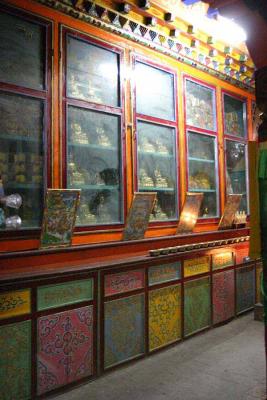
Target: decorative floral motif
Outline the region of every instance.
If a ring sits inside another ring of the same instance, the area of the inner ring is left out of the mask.
[[[149,294],[149,349],[152,350],[163,346],[178,340],[181,336],[181,288],[179,284],[174,286],[168,287],[152,291]]]
[[[210,325],[210,282],[209,278],[203,278],[201,279],[193,280],[185,283],[184,292],[184,332],[185,336],[186,336],[205,328]]]
[[[90,306],[82,308],[39,318],[38,324],[38,394],[44,393],[57,387],[82,378],[91,375],[93,370],[93,306]]]
[[[246,267],[237,269],[236,280],[237,299],[236,300],[236,309],[237,313],[239,313],[249,309],[254,306],[255,296],[255,276],[253,267]]]
[[[106,11],[101,5],[96,7],[94,3],[89,1],[80,2],[77,8],[73,8],[73,2],[69,0],[37,0],[41,3],[56,9],[78,19],[117,34],[133,41],[154,49],[162,53],[170,56],[178,60],[217,77],[222,80],[230,82],[234,85],[250,91],[254,91],[253,85],[254,83],[253,79],[248,77],[244,82],[240,80],[245,78],[236,76],[236,79],[217,70],[209,67],[210,59],[206,58],[203,63],[202,59],[197,52],[194,52],[196,56],[195,59],[191,58],[190,54],[186,54],[187,48],[180,43],[166,36],[162,36],[162,32],[151,30],[147,31],[147,28],[140,24],[130,20],[123,16],[115,12]],[[186,55],[180,56],[181,51]]]
[[[105,304],[105,347],[104,351],[105,365],[106,368],[120,363],[133,358],[144,353],[144,295],[137,295],[126,298],[111,301]]]
[[[0,362],[0,396],[1,400],[28,399],[30,398],[31,386],[31,321],[25,321],[23,322],[0,326],[0,347],[1,351]]]
[[[233,270],[227,271],[213,275],[213,323],[215,324],[226,320],[234,316],[235,310],[234,302],[235,298],[234,277],[234,272]]]

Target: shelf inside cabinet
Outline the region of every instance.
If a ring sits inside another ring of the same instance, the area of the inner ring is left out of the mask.
[[[29,142],[38,143],[38,139],[34,138],[30,136],[16,135],[12,135],[0,134],[0,139],[12,141],[24,141]]]
[[[119,186],[117,185],[88,185],[84,184],[80,185],[71,184],[70,186],[69,184],[69,188],[75,189],[90,190],[118,190],[119,188]]]
[[[143,155],[159,157],[164,158],[170,158],[170,159],[174,157],[172,154],[163,153],[159,152],[146,151],[138,150],[139,154]]]
[[[216,189],[206,189],[198,188],[190,189],[191,188],[187,189],[191,192],[196,192],[211,193],[215,193],[216,191]]]
[[[69,142],[68,145],[73,147],[82,148],[94,149],[95,151],[96,149],[99,150],[115,151],[118,149],[115,147],[108,146],[104,146],[93,144],[79,143]]]
[[[161,191],[172,192],[176,189],[173,188],[165,187],[139,187],[139,190],[142,191]]]
[[[39,184],[35,183],[20,183],[12,182],[8,182],[4,184],[4,187],[8,188],[17,189],[26,189],[24,190],[31,189],[37,189],[39,190],[43,187]]]
[[[215,163],[215,160],[206,159],[194,157],[188,157],[189,161],[203,162],[206,163]]]

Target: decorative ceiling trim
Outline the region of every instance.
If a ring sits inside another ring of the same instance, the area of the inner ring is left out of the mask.
[[[211,51],[208,56],[199,52],[194,46],[187,46],[178,41],[175,36],[168,36],[161,32],[156,31],[151,27],[129,19],[128,16],[98,5],[88,0],[36,0],[42,4],[51,7],[56,10],[112,33],[117,34],[127,39],[143,45],[175,59],[218,78],[240,88],[253,92],[254,90],[254,79],[243,75],[246,69],[241,60],[240,72],[231,68],[232,59],[225,53],[225,62],[224,73],[219,70],[219,63],[214,59],[214,55]]]

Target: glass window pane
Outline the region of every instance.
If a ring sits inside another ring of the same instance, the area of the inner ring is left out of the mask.
[[[141,63],[137,62],[135,68],[136,90],[136,94],[137,112],[143,114],[167,120],[175,120],[174,89],[174,79],[172,74]]]
[[[217,166],[217,162],[215,150],[216,139],[213,137],[193,132],[188,132],[188,190],[192,192],[204,192],[204,197],[200,214],[201,217],[214,217],[218,216],[218,189]]]
[[[186,80],[186,121],[187,125],[189,125],[209,130],[215,130],[216,128],[215,94],[214,90],[189,80]]]
[[[224,97],[224,124],[225,134],[233,135],[242,137],[246,137],[246,104],[242,101],[232,97],[225,94]]]
[[[176,160],[176,150],[175,129],[150,123],[138,121],[137,130],[138,156],[138,191],[156,191],[158,202],[154,214],[151,216],[152,220],[167,220],[177,218],[177,186],[176,173],[177,169]]]
[[[121,221],[123,213],[122,209],[121,178],[120,117],[71,106],[69,106],[68,111],[67,176],[67,186],[70,188],[82,188],[80,205],[76,222],[79,225],[91,225],[116,223]]]
[[[119,57],[116,53],[78,39],[67,37],[67,96],[96,103],[104,104],[114,106],[120,106],[119,95]]]
[[[0,12],[0,81],[39,90],[44,88],[44,77],[45,61],[44,57],[45,35],[45,28],[36,24],[32,23],[21,18]]]
[[[229,194],[233,193],[238,194],[242,194],[242,198],[239,210],[247,212],[248,211],[247,194],[247,176],[246,169],[247,171],[246,158],[246,145],[235,141],[227,140],[225,141],[226,151],[226,190]]]
[[[18,213],[22,220],[22,228],[35,227],[40,226],[41,212],[43,204],[43,191],[45,164],[43,149],[43,101],[14,94],[0,93],[0,140],[1,144],[0,151],[0,176],[2,176],[6,196],[15,193],[19,193],[22,197],[23,202],[22,206],[18,211],[9,209],[5,210],[7,216],[11,216]]]

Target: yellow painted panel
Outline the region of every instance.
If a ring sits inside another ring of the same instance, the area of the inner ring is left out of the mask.
[[[149,349],[150,351],[167,345],[181,338],[181,289],[180,285],[176,285],[155,290],[149,292]]]
[[[212,255],[212,266],[213,270],[224,268],[234,265],[233,253],[230,251],[226,251],[224,252],[223,252]]]
[[[30,313],[31,309],[31,296],[30,289],[26,289],[24,290],[20,290],[8,292],[0,294],[0,319],[8,318],[29,313]]]
[[[188,277],[204,273],[209,272],[210,266],[210,257],[208,256],[202,256],[202,257],[186,260],[184,262],[184,277]]]

